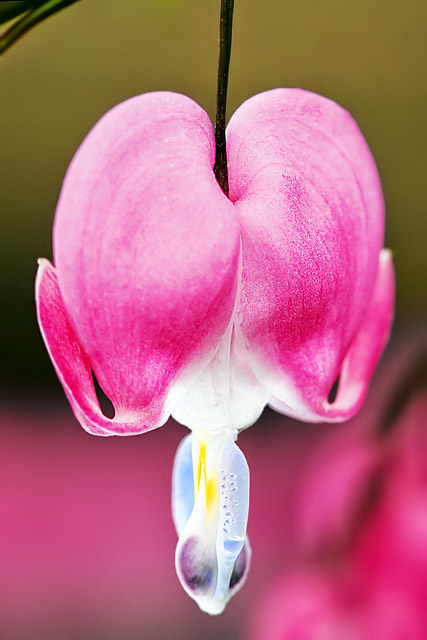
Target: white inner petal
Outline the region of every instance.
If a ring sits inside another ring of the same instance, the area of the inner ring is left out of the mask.
[[[260,416],[269,398],[269,394],[260,384],[246,362],[237,331],[232,322],[210,362],[187,393],[184,399],[173,411],[172,416],[179,422],[194,430],[201,428],[210,433],[216,433],[224,429],[231,431],[239,431],[253,424]]]

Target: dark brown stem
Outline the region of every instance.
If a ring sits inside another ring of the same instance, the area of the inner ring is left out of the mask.
[[[217,99],[215,129],[215,138],[216,152],[214,170],[217,180],[224,193],[228,196],[229,192],[227,161],[225,129],[226,129],[226,107],[228,80],[231,50],[232,32],[232,25],[234,5],[234,0],[221,0],[220,21],[219,48],[217,83]]]

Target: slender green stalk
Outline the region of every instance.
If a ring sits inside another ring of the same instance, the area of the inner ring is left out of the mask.
[[[8,1],[0,2],[0,24],[4,24],[34,8],[34,7],[38,5],[43,4],[44,0],[19,0],[15,1]]]
[[[234,5],[234,0],[221,0],[220,21],[219,48],[217,83],[217,100],[215,130],[215,135],[216,155],[215,159],[214,170],[217,180],[223,191],[228,196],[229,191],[225,131],[226,125],[226,106],[229,68],[231,51],[232,31],[232,25]]]
[[[0,54],[4,53],[5,51],[29,30],[41,21],[54,14],[66,7],[78,1],[79,0],[47,0],[47,1],[37,5],[33,9],[28,11],[3,34],[0,38]]]

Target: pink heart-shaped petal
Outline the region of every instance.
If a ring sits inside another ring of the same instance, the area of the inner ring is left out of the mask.
[[[373,158],[355,122],[346,111],[327,99],[298,89],[279,89],[255,96],[238,108],[227,129],[230,199],[219,189],[213,170],[215,147],[212,126],[205,112],[189,98],[171,93],[146,94],[126,101],[106,114],[89,134],[74,157],[65,179],[55,218],[54,251],[58,284],[52,287],[54,272],[45,265],[39,275],[37,291],[40,326],[55,366],[81,424],[110,433],[135,433],[161,425],[176,408],[176,416],[189,416],[192,428],[199,418],[213,429],[218,416],[225,427],[238,430],[254,422],[267,399],[275,409],[305,420],[343,420],[358,409],[389,332],[394,301],[393,274],[390,254],[382,253],[384,214],[380,183]],[[115,407],[115,418],[109,421],[98,409],[96,420],[91,412],[95,401],[90,369]],[[330,390],[340,376],[336,401],[331,401]],[[207,385],[209,389],[207,412],[200,407]],[[54,308],[63,320],[55,322]]]
[[[369,379],[388,335],[393,307],[393,288],[392,269],[386,256],[379,269],[379,256],[383,243],[384,211],[382,193],[375,163],[363,137],[351,116],[335,103],[323,97],[299,89],[277,89],[251,98],[235,112],[227,129],[230,176],[230,194],[241,222],[243,266],[241,299],[238,317],[249,361],[260,380],[271,392],[273,407],[300,419],[313,421],[346,419],[359,407]],[[328,404],[327,398],[334,382],[341,373],[342,377],[335,405]]]

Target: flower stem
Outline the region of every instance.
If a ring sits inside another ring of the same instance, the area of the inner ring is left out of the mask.
[[[18,0],[16,1],[8,1],[0,3],[0,24],[4,24],[16,18],[26,12],[32,9],[37,5],[42,4],[42,0]]]
[[[10,27],[0,38],[0,55],[4,52],[30,29],[43,20],[64,8],[78,1],[79,0],[48,0],[44,2],[37,2],[32,6],[30,4],[30,10],[23,14],[23,16]]]
[[[218,70],[217,77],[217,98],[215,132],[215,138],[216,152],[214,170],[217,180],[224,193],[228,196],[229,192],[227,162],[225,130],[226,126],[226,105],[228,81],[231,48],[232,32],[232,25],[234,5],[234,0],[221,0],[220,22],[219,45]]]

